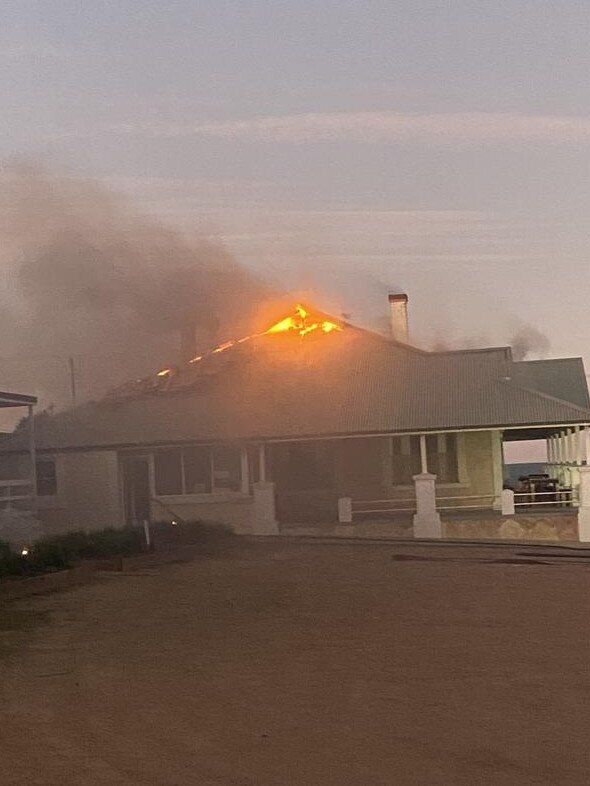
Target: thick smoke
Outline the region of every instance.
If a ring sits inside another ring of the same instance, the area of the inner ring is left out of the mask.
[[[519,327],[510,339],[509,343],[512,348],[513,359],[518,361],[523,360],[531,355],[540,356],[546,355],[550,348],[550,339],[538,329],[532,325],[524,323]]]
[[[204,349],[219,337],[224,338],[246,331],[258,305],[270,294],[266,285],[234,261],[221,244],[205,238],[192,243],[179,232],[135,213],[129,202],[94,182],[54,175],[34,166],[22,165],[6,168],[0,178],[0,283],[3,372],[0,384],[6,389],[40,393],[43,403],[61,406],[69,402],[68,356],[74,357],[80,398],[98,397],[115,384],[152,372],[157,365],[179,361],[179,336],[187,318],[193,319]]]

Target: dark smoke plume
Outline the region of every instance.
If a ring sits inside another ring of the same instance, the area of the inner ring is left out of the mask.
[[[512,348],[513,359],[517,361],[523,360],[531,355],[540,356],[546,355],[550,348],[550,341],[548,337],[535,327],[529,324],[522,324],[516,331],[511,338],[509,343]]]
[[[238,264],[220,243],[206,238],[192,243],[179,232],[135,213],[128,201],[93,182],[51,174],[35,166],[19,165],[5,168],[0,177],[0,316],[2,371],[0,387],[40,394],[44,404],[52,402],[59,406],[69,403],[68,357],[75,357],[80,398],[98,397],[115,384],[150,373],[161,364],[173,364],[179,359],[179,337],[187,318],[193,319],[204,349],[214,341],[246,333],[258,305],[270,294],[267,286]]]

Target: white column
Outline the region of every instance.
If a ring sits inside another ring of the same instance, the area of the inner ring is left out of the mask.
[[[502,504],[503,474],[502,441],[502,432],[498,431],[490,431],[492,462],[492,476],[494,496],[493,507],[496,510],[501,510]]]
[[[575,460],[576,465],[582,465],[582,443],[580,427],[575,425],[574,432]]]
[[[241,446],[240,459],[241,481],[241,492],[244,494],[249,494],[250,489],[249,474],[249,467],[248,454],[246,446]]]
[[[413,530],[415,538],[427,538],[440,539],[442,536],[442,526],[439,514],[436,509],[435,482],[437,476],[427,473],[422,473],[413,477],[415,483],[416,503],[416,513],[413,518]]]
[[[266,482],[266,461],[265,444],[260,442],[259,447],[259,482]]]
[[[572,428],[568,428],[566,432],[567,452],[568,467],[566,473],[565,481],[568,487],[574,487],[574,473],[572,469],[574,464],[575,456],[574,433]]]
[[[269,482],[258,482],[253,485],[254,513],[253,534],[258,535],[279,535],[278,524],[276,520],[274,484]]]
[[[587,426],[583,431],[584,437],[584,445],[585,449],[584,452],[586,465],[590,466],[590,430]]]
[[[35,426],[34,417],[34,409],[33,405],[28,405],[29,446],[30,468],[31,496],[31,506],[33,511],[36,511],[37,507],[37,479],[36,456]]]
[[[564,431],[560,431],[558,436],[560,456],[558,478],[561,485],[568,485],[566,464],[567,460],[566,445],[566,436]]]
[[[580,468],[579,504],[578,511],[578,537],[581,542],[590,542],[590,466],[585,466]]]
[[[421,469],[421,474],[428,474],[427,458],[426,441],[426,435],[422,434],[420,436],[420,447]]]
[[[352,501],[351,497],[342,497],[338,499],[338,520],[340,524],[351,524],[353,520]]]
[[[503,489],[501,493],[501,509],[502,515],[515,515],[515,509],[514,492],[510,489]]]

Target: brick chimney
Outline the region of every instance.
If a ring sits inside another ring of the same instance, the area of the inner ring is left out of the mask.
[[[392,338],[397,341],[403,343],[408,343],[409,339],[408,322],[408,296],[404,293],[393,293],[388,296],[390,307],[390,319]]]

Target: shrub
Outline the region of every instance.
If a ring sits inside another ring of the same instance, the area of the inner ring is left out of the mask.
[[[24,576],[66,569],[73,566],[76,562],[86,559],[105,559],[133,555],[145,550],[144,534],[142,529],[127,527],[120,529],[111,528],[90,532],[76,531],[57,536],[41,539],[33,543],[27,556],[12,552],[9,544],[0,540],[0,578],[8,576]],[[232,530],[225,525],[199,521],[178,522],[174,524],[168,521],[151,524],[152,542],[156,548],[186,545],[201,545],[204,552],[215,550],[233,536]]]
[[[11,551],[10,544],[5,541],[0,540],[0,560],[1,560],[7,557],[11,554]]]
[[[38,540],[31,547],[28,555],[15,554],[8,545],[0,542],[0,577],[15,575],[31,575],[65,569],[72,566],[77,561],[85,559],[97,559],[131,555],[142,551],[143,533],[133,528],[124,529],[107,529],[88,533],[77,531]]]
[[[153,543],[155,547],[178,545],[206,545],[219,544],[226,541],[234,535],[233,531],[227,525],[197,520],[178,521],[174,524],[169,521],[162,521],[153,523],[150,528]]]

